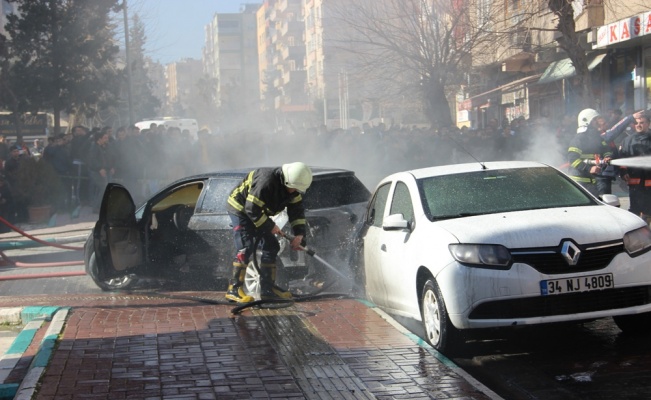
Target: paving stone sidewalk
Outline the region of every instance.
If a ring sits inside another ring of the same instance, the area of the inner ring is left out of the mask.
[[[17,301],[70,307],[65,323],[49,362],[33,391],[32,399],[231,399],[254,398],[313,399],[499,399],[497,395],[466,374],[443,356],[428,347],[381,312],[364,302],[352,299],[328,299],[296,303],[289,307],[277,309],[249,309],[237,315],[230,314],[234,306],[210,304],[223,299],[223,293],[193,292],[168,296],[157,294],[113,294],[70,296],[32,296],[14,300],[0,297],[0,307],[15,306]]]

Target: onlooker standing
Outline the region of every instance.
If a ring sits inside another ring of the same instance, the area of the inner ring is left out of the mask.
[[[77,176],[75,190],[76,195],[78,200],[83,203],[88,203],[90,200],[91,192],[90,187],[92,186],[89,181],[88,172],[86,162],[90,144],[92,140],[89,134],[88,129],[83,126],[75,126],[72,131],[72,138],[70,141],[69,154],[72,165],[72,172]]]
[[[108,131],[103,130],[95,132],[88,154],[88,172],[93,188],[93,195],[91,198],[91,205],[94,213],[98,213],[100,208],[103,194],[105,188],[112,178],[115,171],[111,152],[109,149],[109,135]]]
[[[24,157],[27,157],[21,145],[11,145],[9,158],[5,163],[4,173],[5,173],[6,182],[9,191],[12,195],[12,199],[17,198],[16,194],[18,193],[18,188],[20,184],[18,174],[19,167]],[[27,219],[27,210],[24,202],[20,202],[15,205],[15,221],[21,221]]]
[[[647,222],[651,222],[651,170],[635,168],[621,168],[620,173],[622,178],[628,183],[630,204],[629,211],[644,218]],[[634,134],[626,137],[620,146],[619,151],[620,157],[630,157],[646,155],[651,155],[651,131],[649,131],[650,123],[649,116],[645,113],[637,113],[635,116]]]
[[[70,194],[74,189],[74,185],[75,183],[70,173],[71,165],[67,147],[65,145],[64,135],[62,134],[48,138],[48,144],[42,152],[42,158],[51,165],[59,177],[63,186],[66,195]],[[70,201],[73,199],[67,199]]]
[[[9,145],[6,141],[6,136],[2,135],[0,135],[0,169],[1,171],[4,167],[4,163],[9,157],[10,150],[9,149]]]

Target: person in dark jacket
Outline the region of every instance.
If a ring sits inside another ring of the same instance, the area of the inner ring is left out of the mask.
[[[308,166],[300,162],[283,164],[280,168],[262,168],[251,171],[241,183],[231,193],[228,200],[228,211],[232,222],[235,245],[237,251],[233,264],[232,277],[226,295],[227,299],[240,303],[254,302],[254,298],[246,293],[243,287],[246,270],[257,243],[261,244],[262,253],[259,265],[260,269],[261,299],[290,299],[292,294],[275,285],[276,259],[280,246],[275,235],[284,235],[271,217],[286,209],[294,236],[290,244],[293,250],[300,250],[304,244],[306,225],[305,214],[302,201],[302,196],[312,183],[312,172]]]
[[[598,196],[605,193],[607,189],[598,183],[597,178],[601,176],[602,171],[612,158],[613,150],[608,144],[608,139],[603,137],[600,132],[597,119],[600,115],[595,109],[583,109],[578,116],[578,124],[577,133],[571,141],[567,153],[569,168],[568,175],[574,180],[593,194],[593,195]]]
[[[620,169],[620,174],[624,180],[628,183],[630,204],[629,211],[644,218],[647,222],[651,222],[651,170],[629,167]],[[619,155],[621,158],[651,155],[651,136],[649,115],[636,113],[634,129],[635,133],[625,138],[619,148]]]
[[[98,213],[100,208],[103,194],[106,186],[110,181],[115,171],[112,154],[109,148],[109,131],[102,130],[94,133],[93,140],[89,149],[88,160],[87,164],[89,176],[94,188],[93,198],[92,196],[91,204],[94,213]]]

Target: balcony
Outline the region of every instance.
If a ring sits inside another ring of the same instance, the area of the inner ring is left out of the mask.
[[[604,4],[591,4],[586,6],[582,13],[576,18],[575,24],[577,32],[586,30],[604,25],[605,20]]]
[[[278,0],[276,4],[275,9],[279,12],[277,13],[282,13],[287,10],[288,6],[288,0]]]

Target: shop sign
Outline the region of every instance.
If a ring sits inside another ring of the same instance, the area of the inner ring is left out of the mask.
[[[606,25],[602,26],[597,29],[597,41],[593,48],[602,48],[612,44],[624,42],[636,38],[651,34],[651,11],[649,11]]]

